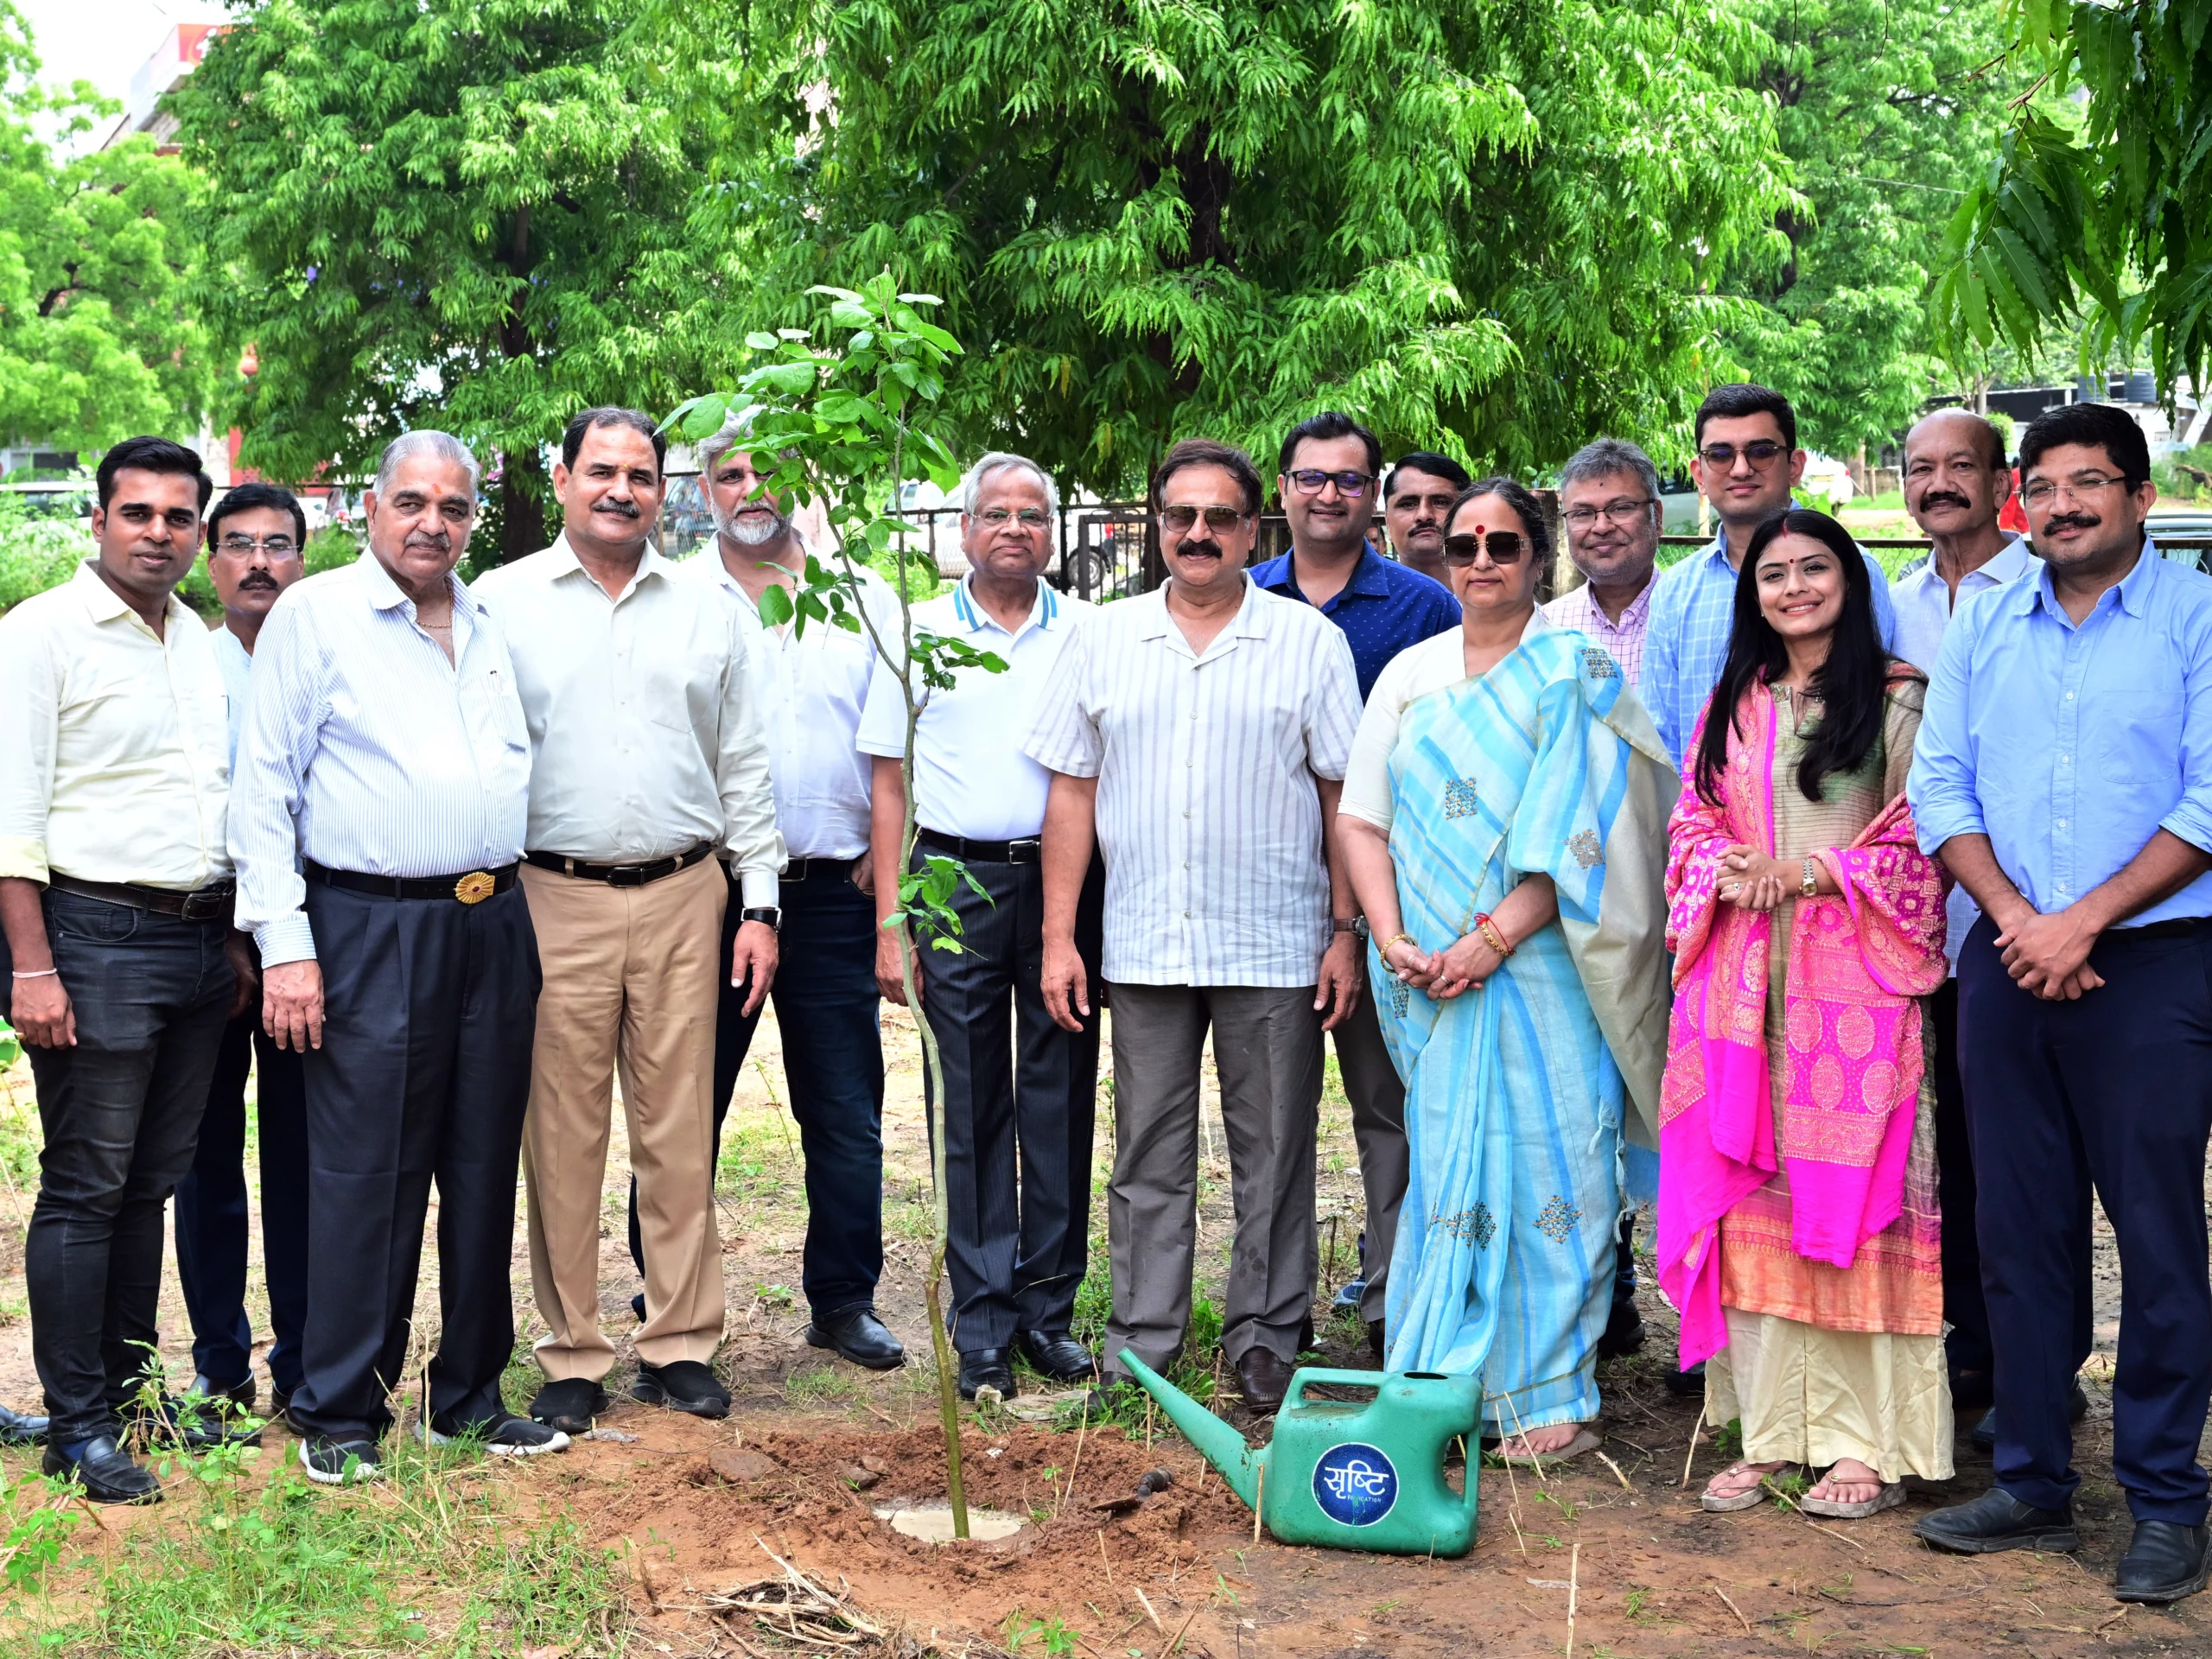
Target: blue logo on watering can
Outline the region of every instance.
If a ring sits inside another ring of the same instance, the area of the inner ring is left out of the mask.
[[[1327,1518],[1349,1527],[1367,1527],[1383,1520],[1394,1505],[1398,1491],[1398,1478],[1388,1455],[1372,1445],[1353,1442],[1334,1446],[1319,1459],[1313,1477],[1313,1497],[1318,1506]]]

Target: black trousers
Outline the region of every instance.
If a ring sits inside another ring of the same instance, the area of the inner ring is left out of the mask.
[[[2105,934],[2089,960],[2106,984],[2075,1001],[2044,1001],[2019,988],[2006,975],[1986,917],[1968,934],[1959,967],[1961,1065],[1980,1195],[1977,1219],[1999,1411],[1996,1484],[2023,1503],[2063,1509],[2076,1487],[2067,1403],[2075,1368],[2082,1263],[2089,1250],[2088,1201],[2093,1185],[2114,1227],[2121,1268],[2122,1306],[2114,1388],[2113,1469],[2136,1518],[2196,1526],[2207,1518],[2207,1474],[2196,1460],[2212,1389],[2212,1283],[2208,1282],[2204,1181],[2208,1137],[2212,1137],[2212,925],[2185,938],[2139,938],[2120,929]]]
[[[57,1445],[119,1432],[119,1413],[154,1364],[166,1203],[188,1166],[236,982],[225,948],[225,922],[192,922],[48,889],[42,903],[53,957],[75,1012],[75,1046],[29,1048],[41,1122],[41,1182],[24,1249],[34,1357]]]
[[[1927,1001],[1924,1012],[1933,1034],[1936,1145],[1938,1164],[1943,1315],[1951,1328],[1946,1338],[1947,1365],[1955,1404],[1970,1410],[1993,1398],[1993,1357],[1977,1230],[1977,1185],[1960,1062],[1958,980],[1954,976]],[[2084,1249],[2076,1259],[2072,1304],[2071,1351],[2077,1372],[2093,1346],[2094,1313],[2090,1252]],[[2088,1195],[2085,1187],[2075,1225],[2085,1241],[2089,1236]]]
[[[874,974],[875,940],[874,899],[851,883],[845,866],[780,884],[783,921],[777,979],[771,992],[780,1034],[790,1109],[799,1129],[809,1214],[802,1269],[802,1286],[813,1313],[824,1318],[855,1307],[872,1307],[881,1270],[882,1116],[884,1069],[879,1020],[880,999]],[[750,987],[728,985],[727,968],[741,918],[741,897],[733,877],[724,924],[714,1075],[714,1120],[716,1147],[760,1014],[743,1012]],[[644,1273],[632,1181],[630,1226],[632,1259]]]
[[[301,1344],[308,1293],[308,1162],[302,1062],[299,1053],[278,1046],[261,1027],[257,1006],[231,1021],[225,1032],[192,1166],[175,1190],[175,1227],[179,1279],[194,1335],[194,1355],[198,1375],[226,1388],[251,1380],[253,1336],[244,1303],[248,1264],[249,1202],[243,1161],[245,1123],[245,1092],[249,1076],[256,1073],[264,1261],[273,1338],[266,1360],[274,1387],[289,1395],[302,1381]]]
[[[929,948],[925,933],[918,954],[925,1007],[937,1037],[944,1074],[944,1141],[952,1339],[963,1353],[1008,1347],[1017,1330],[1065,1334],[1085,1271],[1099,1033],[1096,1011],[1075,1033],[1053,1022],[1041,998],[1043,881],[1041,866],[969,862],[967,872],[983,893],[961,884],[950,902],[960,925],[958,952]],[[1077,939],[1091,985],[1099,985],[1103,867],[1095,865],[1078,903]]]
[[[310,882],[306,904],[324,971],[324,1045],[308,1052],[304,1069],[309,1164],[308,1287],[302,1383],[292,1402],[292,1418],[305,1433],[340,1440],[378,1437],[392,1421],[386,1397],[404,1379],[430,1185],[437,1184],[441,1333],[428,1369],[430,1418],[445,1431],[489,1421],[503,1410],[499,1382],[514,1346],[510,1275],[521,1132],[527,1101],[539,966],[526,901],[518,886],[476,905],[373,897]]]

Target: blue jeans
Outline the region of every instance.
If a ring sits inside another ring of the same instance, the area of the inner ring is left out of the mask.
[[[882,1112],[884,1075],[874,963],[874,901],[842,875],[827,872],[781,884],[783,922],[777,978],[771,993],[780,1032],[789,1105],[800,1132],[809,1217],[803,1264],[802,1285],[814,1316],[823,1319],[855,1307],[871,1307],[881,1269]],[[714,1084],[715,1147],[759,1019],[742,1011],[750,987],[731,987],[724,972],[718,1009]],[[735,881],[732,881],[720,958],[728,963],[742,906]],[[632,1181],[630,1226],[631,1255],[644,1272]]]

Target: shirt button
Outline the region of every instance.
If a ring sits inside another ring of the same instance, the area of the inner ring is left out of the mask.
[[[2065,694],[2065,700],[2069,702],[2075,700],[2075,692],[2069,691]]]
[[[1183,916],[1186,918],[1190,918],[1192,913],[1191,910],[1185,909],[1183,912]]]

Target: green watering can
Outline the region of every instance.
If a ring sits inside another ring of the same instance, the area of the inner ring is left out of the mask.
[[[1478,1484],[1473,1468],[1467,1471],[1465,1495],[1453,1492],[1445,1480],[1444,1454],[1453,1438],[1475,1436],[1479,1415],[1479,1378],[1430,1373],[1301,1369],[1294,1373],[1268,1446],[1254,1452],[1233,1427],[1156,1374],[1124,1347],[1119,1360],[1280,1541],[1380,1553],[1456,1557],[1466,1554],[1474,1541]],[[1306,1400],[1306,1390],[1316,1383],[1376,1389],[1373,1400],[1356,1403]]]

